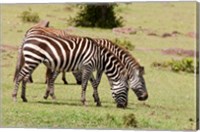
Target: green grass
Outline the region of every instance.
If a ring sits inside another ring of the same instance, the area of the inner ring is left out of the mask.
[[[45,79],[45,68],[43,65],[39,66],[33,74],[34,84],[27,84],[27,93],[28,103],[23,103],[20,97],[21,88],[19,88],[18,95],[18,102],[14,103],[11,97],[13,86],[12,81],[16,63],[17,55],[17,51],[7,50],[1,53],[1,66],[2,110],[2,122],[1,126],[6,127],[63,128],[97,128],[130,129],[157,130],[194,130],[196,126],[196,86],[194,74],[182,73],[175,73],[171,71],[158,69],[150,66],[154,61],[162,62],[176,57],[178,56],[164,55],[159,51],[146,51],[136,50],[139,48],[148,48],[155,49],[174,48],[195,49],[195,44],[196,40],[184,35],[180,35],[176,37],[164,38],[152,36],[148,36],[140,31],[134,35],[117,35],[110,30],[105,30],[97,28],[89,28],[77,27],[71,32],[74,34],[93,37],[108,38],[112,40],[116,38],[124,38],[132,43],[137,48],[130,53],[145,67],[145,79],[150,98],[144,102],[139,102],[133,92],[130,89],[129,96],[129,101],[128,108],[124,109],[116,108],[116,105],[111,95],[109,84],[104,74],[99,87],[99,92],[102,103],[102,107],[96,107],[92,95],[92,88],[89,83],[87,90],[87,106],[82,106],[80,101],[81,89],[80,85],[75,85],[75,80],[70,72],[67,75],[68,82],[72,85],[64,85],[60,75],[56,81],[55,88],[55,93],[57,98],[54,102],[50,99],[44,101],[43,97],[46,86],[44,83]],[[116,9],[119,14],[124,17],[126,27],[138,28],[140,26],[154,31],[159,34],[176,30],[184,34],[188,32],[195,32],[196,28],[195,10],[196,2],[166,2],[142,3],[141,2],[130,4],[120,4]],[[34,25],[33,23],[23,23],[19,17],[22,12],[31,8],[33,12],[37,12],[41,19],[46,19],[50,21],[50,25],[60,29],[65,29],[68,27],[67,20],[70,16],[74,16],[78,9],[72,4],[68,5],[62,4],[24,4],[22,5],[2,5],[1,9],[2,15],[2,39],[0,43],[13,46],[19,46],[27,29]],[[137,122],[137,128],[127,127],[124,123],[124,116],[134,114]]]

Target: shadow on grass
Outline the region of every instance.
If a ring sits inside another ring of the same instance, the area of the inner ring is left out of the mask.
[[[45,105],[51,105],[66,106],[75,106],[79,107],[82,106],[80,107],[94,108],[94,107],[98,108],[102,108],[106,109],[104,108],[108,109],[112,108],[116,108],[116,104],[109,102],[109,105],[108,103],[102,104],[102,106],[100,107],[96,106],[96,104],[92,101],[87,101],[87,105],[85,106],[80,103],[79,104],[80,100],[71,100],[67,102],[50,101],[43,101],[31,102],[33,103],[37,103]],[[131,110],[133,108],[128,107],[123,110],[127,109]],[[118,109],[120,109],[119,107]],[[74,102],[75,101],[77,102]]]
[[[75,106],[79,106],[82,105],[78,103],[74,103],[70,102],[72,103],[68,102],[63,102],[49,101],[39,101],[35,103],[37,103],[47,105],[66,105]]]
[[[56,85],[67,85],[65,86],[70,85],[74,85],[81,86],[81,85],[74,83],[70,83],[66,84],[62,83],[53,83]],[[46,83],[44,82],[35,82],[31,84],[45,84],[46,86]]]

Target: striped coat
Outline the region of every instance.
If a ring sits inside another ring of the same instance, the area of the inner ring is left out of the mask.
[[[54,97],[54,82],[57,75],[56,72],[67,71],[74,71],[78,70],[82,72],[82,99],[83,105],[85,102],[85,93],[87,85],[87,82],[92,72],[96,69],[101,75],[103,70],[105,72],[111,85],[112,89],[112,94],[116,102],[118,107],[126,107],[127,103],[127,97],[128,87],[126,69],[125,71],[124,66],[121,62],[112,52],[105,48],[97,45],[95,41],[89,38],[81,37],[75,40],[66,38],[56,37],[53,35],[41,34],[37,33],[33,34],[27,34],[24,39],[23,44],[20,49],[21,51],[21,62],[20,66],[16,69],[15,80],[15,85],[13,93],[13,98],[16,99],[19,84],[22,80],[22,97],[23,101],[27,101],[25,95],[25,90],[27,81],[31,74],[36,68],[40,63],[44,63],[48,69],[51,69],[51,73],[49,75],[49,79],[47,83],[48,87],[48,91],[50,95]]]

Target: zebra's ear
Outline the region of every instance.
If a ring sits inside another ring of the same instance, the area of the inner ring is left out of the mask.
[[[143,74],[141,75],[145,74],[145,71],[143,66],[140,66],[139,69],[140,74]]]

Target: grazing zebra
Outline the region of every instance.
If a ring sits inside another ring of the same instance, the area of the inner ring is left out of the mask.
[[[121,47],[116,44],[115,44],[111,41],[107,39],[105,39],[95,38],[94,41],[96,41],[98,45],[100,45],[107,48],[111,51],[121,60],[122,64],[124,64],[127,70],[129,81],[129,87],[134,91],[138,98],[138,100],[146,100],[148,97],[148,93],[146,87],[145,81],[143,76],[144,74],[144,67],[140,65],[134,57],[125,49]],[[81,82],[80,77],[81,76],[81,72],[79,71],[74,71],[73,74],[75,77],[77,81],[77,82]],[[62,77],[63,81],[67,80],[66,79],[65,76],[65,72],[63,72]]]
[[[78,70],[82,72],[82,85],[81,100],[84,105],[85,103],[85,93],[87,85],[88,80],[92,75],[92,73],[96,68],[97,72],[97,76],[101,76],[103,71],[104,71],[108,79],[111,86],[112,95],[116,102],[118,107],[126,107],[127,105],[128,83],[127,72],[120,60],[109,50],[101,46],[97,45],[95,41],[89,38],[85,37],[81,37],[76,39],[75,41],[71,39],[56,37],[54,35],[36,34],[28,34],[24,39],[21,47],[20,48],[20,56],[19,64],[16,69],[14,80],[15,84],[12,96],[15,102],[16,101],[18,88],[21,81],[22,81],[22,90],[21,97],[24,102],[28,101],[27,100],[25,94],[26,84],[30,76],[40,63],[44,63],[47,68],[51,70],[48,75],[47,88],[47,94],[50,94],[55,99],[54,90],[54,82],[59,72],[65,71],[65,72]]]
[[[136,60],[127,50],[113,43],[110,40],[104,39],[95,38],[94,40],[98,43],[97,44],[107,48],[115,54],[121,61],[125,66],[128,71],[129,83],[130,88],[134,91],[138,98],[138,100],[146,100],[148,97],[147,89],[146,88],[145,81],[143,77],[144,71],[144,69]],[[26,33],[29,34],[50,34],[59,37],[65,38],[69,38],[75,41],[80,36],[76,36],[70,35],[66,32],[65,31],[52,28],[47,28],[33,27]],[[79,82],[80,84],[81,80],[81,72],[77,71],[73,71],[73,73],[78,83]],[[65,83],[67,82],[65,78],[65,72],[63,72],[63,74],[62,78]],[[97,88],[101,78],[97,78],[97,82],[95,88],[96,86]]]

